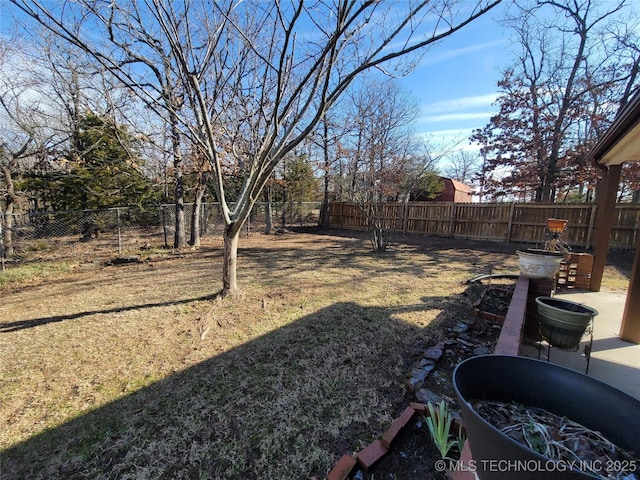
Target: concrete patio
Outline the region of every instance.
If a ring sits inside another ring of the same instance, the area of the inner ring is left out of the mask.
[[[567,293],[559,293],[556,297],[579,303],[585,304],[598,310],[599,315],[594,318],[593,343],[588,375],[640,399],[640,345],[622,341],[618,335],[625,305],[626,294],[614,293],[602,291],[598,292],[589,292],[578,291]],[[589,337],[585,335],[578,351],[564,351],[552,347],[550,352],[551,362],[584,373],[586,366],[586,358],[584,354],[584,348],[589,342]],[[526,344],[521,346],[520,355],[534,358],[538,358],[538,349],[537,345]],[[541,359],[547,359],[547,344],[542,341]]]

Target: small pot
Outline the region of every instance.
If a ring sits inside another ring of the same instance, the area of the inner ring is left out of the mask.
[[[565,219],[551,218],[547,219],[547,227],[550,232],[554,234],[559,234],[563,232],[566,228],[569,221]]]
[[[537,249],[527,249],[523,250],[517,250],[517,254],[519,258],[519,263],[520,271],[530,278],[539,279],[548,278],[553,279],[557,273],[564,258],[563,254],[559,252],[555,252]]]
[[[555,347],[567,350],[574,349],[578,347],[582,337],[593,318],[600,313],[591,307],[566,300],[549,297],[537,297],[536,300],[540,325],[540,332],[543,338]]]

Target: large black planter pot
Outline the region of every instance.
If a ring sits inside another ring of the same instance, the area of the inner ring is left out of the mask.
[[[468,401],[475,399],[515,402],[523,405],[542,408],[552,413],[566,417],[590,429],[600,431],[603,435],[623,449],[633,452],[637,458],[640,454],[640,436],[639,432],[640,410],[640,401],[608,385],[580,373],[547,362],[521,357],[489,355],[469,358],[458,365],[453,374],[454,387],[462,410],[464,422],[477,474],[483,480],[501,479],[536,480],[584,479],[599,478],[593,475],[569,470],[569,466],[555,463],[505,435],[477,414]]]

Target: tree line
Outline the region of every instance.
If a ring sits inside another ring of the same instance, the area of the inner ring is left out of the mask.
[[[238,235],[255,202],[323,199],[321,223],[327,223],[329,200],[353,200],[365,209],[374,249],[384,250],[388,236],[383,213],[375,209],[382,201],[408,201],[416,191],[431,197],[439,191],[438,161],[449,160],[446,176],[474,184],[484,200],[512,197],[540,201],[566,201],[573,198],[593,199],[598,170],[585,164],[586,152],[637,88],[640,45],[629,1],[563,0],[509,3],[504,21],[522,49],[504,70],[497,102],[498,113],[469,139],[479,145],[480,156],[453,148],[436,148],[412,130],[420,110],[409,92],[401,90],[392,78],[408,74],[434,46],[497,6],[501,0],[406,2],[207,2],[203,0],[102,2],[84,1],[44,3],[34,0],[11,0],[14,36],[0,38],[1,82],[3,211],[6,224],[18,202],[28,200],[30,208],[87,208],[172,201],[176,204],[175,248],[198,243],[198,238],[185,239],[184,202],[200,203],[207,194],[220,203],[225,224],[223,292],[235,292]],[[639,191],[636,165],[626,167],[623,189]],[[266,224],[272,229],[270,208]],[[193,226],[200,209],[194,208]]]
[[[502,72],[497,103],[498,111],[484,128],[476,130],[470,139],[481,147],[477,179],[482,195],[496,199],[510,196],[519,200],[541,202],[594,201],[600,173],[598,167],[589,163],[587,154],[638,88],[638,74],[640,70],[640,22],[631,2],[586,0],[543,0],[534,3],[515,1],[507,11],[503,22],[511,33],[515,49],[512,61]],[[619,200],[640,201],[640,162],[627,162],[623,169]]]

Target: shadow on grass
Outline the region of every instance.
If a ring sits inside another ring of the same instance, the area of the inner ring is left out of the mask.
[[[301,249],[279,250],[275,253],[273,249],[252,246],[248,248],[239,248],[239,257],[251,259],[270,271],[274,279],[279,275],[284,276],[300,271],[301,266],[317,265],[326,268],[344,269],[346,265],[353,269],[360,269],[371,274],[396,272],[404,274],[408,273],[418,276],[432,275],[435,269],[445,275],[450,266],[457,264],[471,265],[479,273],[492,273],[495,268],[503,268],[506,259],[513,256],[514,262],[513,273],[519,273],[515,261],[516,246],[492,242],[470,241],[448,238],[405,235],[396,235],[386,251],[379,253],[372,252],[366,232],[343,231],[331,229],[313,231],[314,235],[330,237],[331,245],[324,240],[322,249],[305,248]],[[406,253],[421,252],[421,258],[408,265]],[[392,260],[398,258],[399,262],[387,262],[388,267],[371,262],[380,257]],[[495,259],[495,254],[502,255],[500,259]]]
[[[52,316],[4,323],[0,323],[0,333],[7,333],[40,326],[52,323],[78,319],[84,317],[97,314],[108,314],[139,310],[149,308],[160,307],[193,303],[191,302],[214,300],[221,294],[219,293],[198,297],[172,301],[133,305],[108,309],[79,312],[65,315],[56,315]]]
[[[456,297],[424,297],[425,303],[393,309],[360,306],[353,303],[337,303],[143,388],[134,393],[81,415],[57,427],[36,435],[2,452],[2,479],[148,478],[153,479],[302,479],[317,475],[322,478],[341,454],[360,448],[387,427],[404,399],[403,377],[413,366],[425,345],[434,340],[440,327],[451,318],[451,310],[460,309],[461,299]],[[393,317],[397,313],[426,311],[447,301],[453,306],[425,328],[413,326]]]

